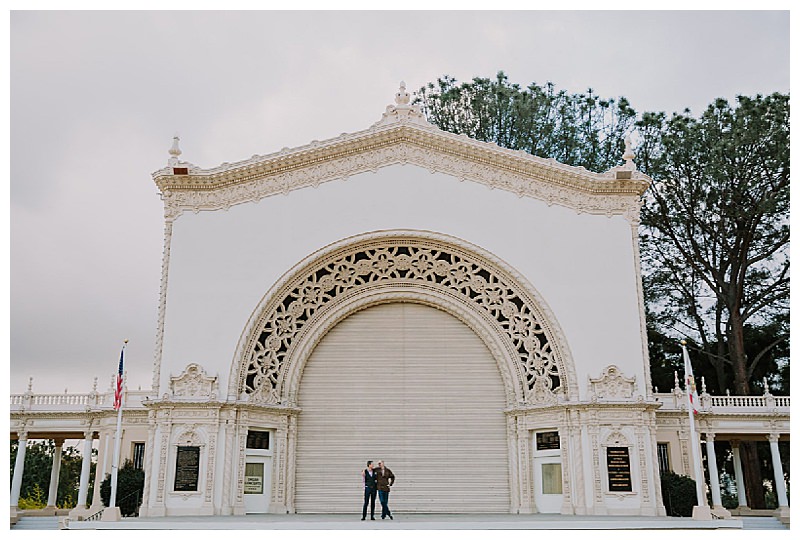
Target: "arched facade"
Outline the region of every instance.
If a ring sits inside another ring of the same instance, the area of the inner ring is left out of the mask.
[[[649,389],[635,238],[640,195],[649,183],[626,154],[626,164],[601,175],[442,132],[428,123],[403,89],[380,121],[365,131],[208,170],[178,160],[179,149],[174,145],[169,167],[154,174],[165,201],[165,254],[155,360],[152,442],[160,450],[158,469],[172,467],[169,446],[173,431],[188,422],[211,433],[217,425],[211,512],[295,512],[298,437],[303,411],[298,400],[307,361],[326,334],[354,314],[382,304],[413,303],[436,308],[460,320],[486,346],[503,383],[504,460],[509,492],[508,512],[663,514],[655,465],[654,402]],[[158,475],[147,486],[145,514],[207,512],[199,503],[208,493],[179,493]],[[604,444],[611,432],[622,433],[631,444],[626,472],[631,489],[620,495],[607,489]],[[220,395],[210,400],[177,392],[173,380],[189,364],[203,367],[219,384]],[[312,220],[295,232],[292,225],[298,218]]]

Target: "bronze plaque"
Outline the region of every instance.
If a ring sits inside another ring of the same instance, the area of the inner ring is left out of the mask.
[[[177,447],[175,479],[174,486],[174,491],[197,491],[198,487],[200,452],[200,448],[195,446],[181,446]]]
[[[627,447],[607,447],[607,460],[609,491],[632,491],[632,485],[629,450]]]
[[[536,451],[551,450],[556,450],[560,449],[560,440],[558,431],[554,431],[550,432],[540,432],[536,433]]]

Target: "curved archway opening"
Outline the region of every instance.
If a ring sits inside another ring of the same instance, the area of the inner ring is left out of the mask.
[[[399,512],[508,512],[510,507],[507,432],[505,414],[506,394],[497,363],[484,342],[463,321],[439,309],[418,303],[394,302],[375,305],[354,313],[333,326],[317,344],[303,369],[297,398],[301,411],[298,417],[296,456],[295,510],[299,512],[353,512],[360,506],[362,493],[361,474],[367,459],[384,460],[398,478],[390,496],[390,508]]]

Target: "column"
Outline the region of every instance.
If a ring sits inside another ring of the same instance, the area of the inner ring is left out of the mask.
[[[19,499],[24,468],[27,439],[27,432],[18,432],[18,438],[19,442],[18,451],[16,457],[14,472],[11,485],[10,506],[11,508],[16,509]]]
[[[780,458],[778,443],[779,438],[779,434],[770,434],[768,437],[770,445],[775,482],[776,493],[778,498],[778,503],[779,509],[789,507],[785,485],[784,475]]]
[[[706,433],[706,444],[710,481],[711,485],[712,505],[714,508],[722,506],[719,480],[719,475],[717,466],[714,441],[716,436],[712,433]]]
[[[739,440],[735,441],[731,441],[733,456],[733,463],[737,489],[738,503],[739,508],[748,508],[746,496],[743,472],[739,447]]]
[[[109,444],[110,436],[108,431],[102,432],[101,430],[98,448],[99,453],[97,467],[96,466],[92,508],[94,509],[98,509],[103,506],[100,491],[101,483],[105,478],[108,464]],[[100,456],[102,456],[102,468],[99,460]]]
[[[82,509],[86,507],[90,470],[93,436],[93,431],[87,431],[85,435],[83,450],[82,463],[79,488],[78,497],[76,508]]]
[[[58,488],[62,449],[64,440],[62,439],[55,439],[55,448],[51,472],[49,492],[47,507],[56,508]]]

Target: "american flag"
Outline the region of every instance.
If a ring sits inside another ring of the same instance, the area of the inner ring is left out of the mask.
[[[122,405],[123,377],[123,368],[124,354],[125,346],[123,346],[120,356],[117,378],[116,379],[116,384],[114,400],[114,409],[119,410]]]

